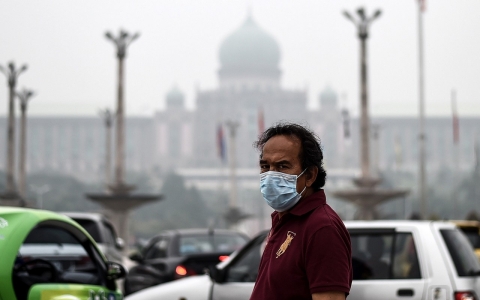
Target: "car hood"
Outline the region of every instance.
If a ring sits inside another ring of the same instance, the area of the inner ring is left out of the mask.
[[[148,288],[133,294],[126,297],[125,300],[147,300],[170,299],[178,299],[183,298],[187,300],[208,300],[209,291],[211,286],[211,278],[207,275],[200,275],[198,276],[193,276],[158,285],[153,287]]]

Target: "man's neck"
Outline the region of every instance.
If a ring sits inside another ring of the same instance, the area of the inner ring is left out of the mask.
[[[294,207],[299,203],[314,193],[314,190],[311,188],[307,188],[304,193],[303,195],[298,202]],[[293,207],[292,208],[286,211],[280,212],[278,212],[278,216],[280,220],[284,215],[288,214],[288,213]]]

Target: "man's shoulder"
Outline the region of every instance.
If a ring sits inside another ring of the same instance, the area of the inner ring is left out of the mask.
[[[327,204],[325,204],[320,206],[313,210],[308,216],[306,221],[306,225],[310,228],[315,231],[327,227],[338,228],[336,227],[346,228],[343,222],[336,212]]]

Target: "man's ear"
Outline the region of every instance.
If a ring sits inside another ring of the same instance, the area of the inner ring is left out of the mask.
[[[310,166],[305,173],[306,177],[306,185],[307,187],[311,187],[315,181],[317,177],[318,173],[318,167],[314,166]]]

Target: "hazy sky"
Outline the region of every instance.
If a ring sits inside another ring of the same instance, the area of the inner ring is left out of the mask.
[[[342,96],[342,104],[358,112],[359,72],[359,47],[355,27],[340,14],[345,9],[351,11],[363,5],[370,14],[379,7],[384,13],[371,27],[368,47],[371,112],[376,115],[418,115],[417,5],[415,0],[380,0],[376,1],[342,0],[257,0],[136,0],[90,0],[76,1],[54,0],[0,1],[0,63],[4,65],[13,59],[17,64],[28,63],[30,69],[19,78],[18,88],[27,87],[36,90],[38,94],[31,102],[29,113],[37,115],[95,115],[100,108],[115,106],[116,60],[113,45],[104,38],[104,31],[113,30],[116,34],[120,28],[141,33],[141,37],[129,47],[126,65],[126,98],[128,115],[151,115],[154,110],[163,109],[165,94],[175,83],[186,94],[188,106],[194,107],[196,90],[217,88],[218,50],[223,39],[242,24],[250,6],[257,23],[277,40],[281,49],[282,84],[284,88],[299,89],[307,88],[311,107],[315,107],[319,92],[328,84]],[[424,16],[426,91],[426,115],[451,115],[451,89],[456,88],[459,115],[480,115],[480,0],[427,0],[427,9]],[[4,75],[0,77],[0,115],[5,115],[7,108],[7,89]]]

